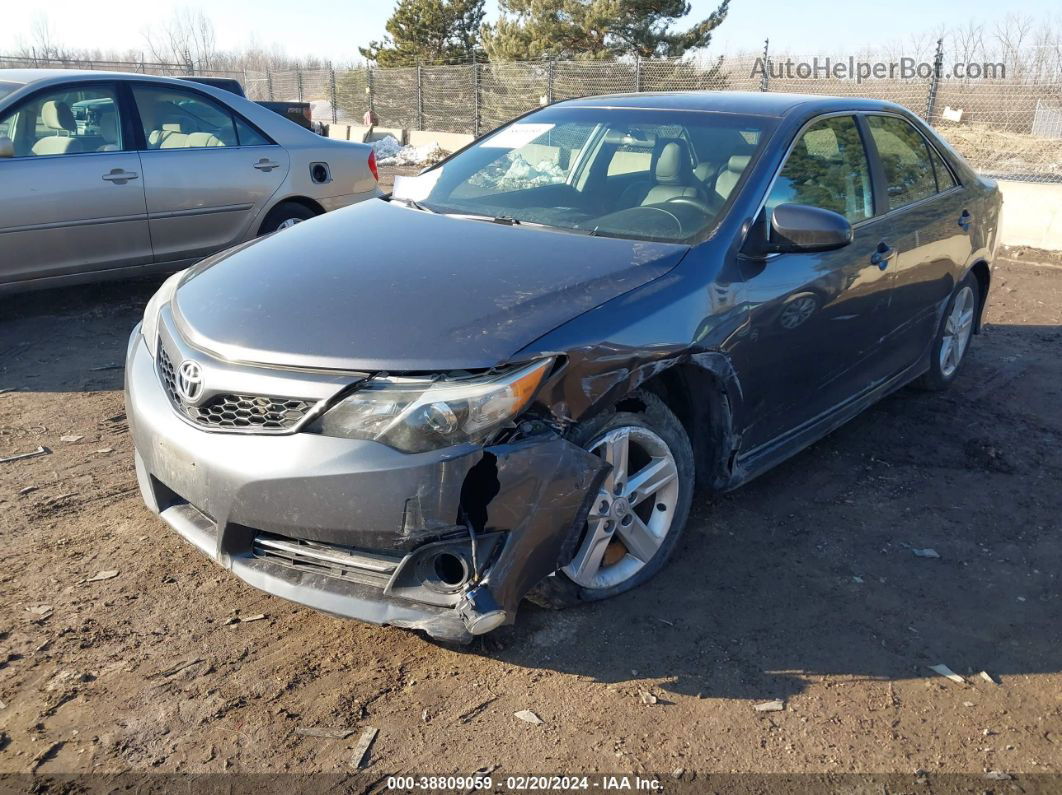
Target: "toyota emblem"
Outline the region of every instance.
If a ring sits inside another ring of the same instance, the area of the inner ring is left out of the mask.
[[[203,376],[201,366],[196,362],[188,360],[182,363],[178,369],[176,383],[177,390],[182,400],[188,403],[195,403],[203,392]]]

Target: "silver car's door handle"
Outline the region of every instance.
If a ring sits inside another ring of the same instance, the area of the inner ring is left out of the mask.
[[[267,172],[279,167],[279,163],[263,158],[252,166],[256,169]]]
[[[123,169],[113,169],[111,172],[102,176],[103,180],[119,184],[123,184],[129,180],[137,179],[139,175],[135,172],[124,171]]]

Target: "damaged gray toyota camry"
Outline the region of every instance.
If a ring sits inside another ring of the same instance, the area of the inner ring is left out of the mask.
[[[872,100],[715,92],[601,97],[559,103],[516,120],[418,176],[398,180],[393,195],[329,214],[220,254],[166,281],[129,340],[126,389],[140,487],[148,507],[201,551],[255,587],[331,614],[419,630],[446,641],[463,641],[513,621],[524,597],[554,607],[617,596],[659,573],[679,542],[697,486],[705,495],[733,489],[820,438],[887,394],[912,381],[938,390],[956,379],[988,294],[1001,202],[997,191],[920,120],[899,106]]]

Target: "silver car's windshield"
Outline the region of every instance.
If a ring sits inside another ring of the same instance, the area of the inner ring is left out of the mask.
[[[718,223],[773,123],[773,119],[724,113],[612,108],[561,108],[548,109],[524,118],[480,140],[439,167],[411,180],[397,180],[392,198],[427,211],[511,224],[545,226],[584,234],[679,242],[702,237]]]
[[[3,100],[7,96],[15,91],[21,85],[17,84],[4,82],[0,82],[0,100]]]

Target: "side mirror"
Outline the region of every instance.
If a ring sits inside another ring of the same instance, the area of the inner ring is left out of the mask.
[[[851,225],[844,216],[832,211],[807,205],[793,204],[782,204],[775,207],[772,213],[766,248],[768,253],[811,252],[830,251],[850,244],[854,235]]]
[[[13,158],[15,155],[14,145],[12,139],[6,136],[0,136],[0,158]]]

